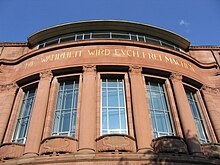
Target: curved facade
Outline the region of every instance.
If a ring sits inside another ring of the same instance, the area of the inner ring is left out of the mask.
[[[190,164],[220,164],[220,148],[219,144],[220,138],[220,79],[219,74],[220,46],[191,46],[188,40],[172,32],[153,26],[132,22],[107,20],[109,21],[89,21],[64,24],[45,29],[30,36],[27,43],[0,43],[0,154],[1,164],[82,164],[86,163],[101,164]]]

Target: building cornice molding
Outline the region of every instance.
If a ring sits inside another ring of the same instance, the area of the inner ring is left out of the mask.
[[[26,42],[0,42],[0,47],[27,47],[28,45],[28,43]]]
[[[93,30],[102,31],[110,30],[115,31],[123,31],[139,33],[146,35],[154,36],[154,37],[163,39],[172,43],[174,43],[184,49],[186,49],[189,47],[190,43],[188,40],[178,34],[162,28],[146,24],[136,22],[117,20],[90,20],[88,21],[72,22],[70,23],[62,24],[44,29],[41,30],[28,37],[28,43],[32,46],[33,46],[44,40],[69,33],[75,33],[79,31],[95,31]]]
[[[211,50],[209,49],[217,50],[215,49],[220,50],[220,46],[191,46],[190,45],[189,50]]]
[[[138,42],[127,41],[111,40],[87,40],[89,41],[71,42],[69,43],[56,45],[48,47],[41,49],[34,50],[15,59],[0,59],[0,65],[1,63],[8,64],[16,64],[21,62],[25,60],[38,55],[44,53],[55,50],[59,49],[66,48],[74,46],[79,46],[96,45],[100,45],[104,43],[107,44],[113,44],[118,45],[118,44],[122,45],[137,46],[144,48],[155,49],[169,53],[171,53],[187,60],[193,63],[199,67],[204,68],[216,68],[217,66],[215,62],[209,63],[204,63],[200,62],[194,58],[185,53],[181,52],[177,52],[177,51],[166,48],[159,46]]]

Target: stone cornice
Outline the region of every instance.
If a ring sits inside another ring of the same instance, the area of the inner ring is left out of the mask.
[[[213,49],[213,50],[217,49],[220,50],[220,46],[191,46],[190,45],[189,50],[208,50]]]
[[[0,59],[0,63],[9,64],[16,64],[21,62],[27,59],[38,55],[43,53],[59,49],[75,46],[97,45],[104,44],[102,43],[109,44],[123,45],[138,46],[144,48],[156,49],[157,50],[162,51],[176,55],[189,61],[193,63],[199,67],[204,68],[210,68],[217,67],[216,63],[215,62],[209,63],[204,63],[200,62],[192,57],[185,53],[179,52],[175,50],[170,49],[155,45],[145,43],[128,41],[110,40],[89,40],[87,41],[73,42],[62,44],[60,44],[48,47],[41,49],[34,50],[27,53],[15,59]]]
[[[0,47],[21,47],[28,46],[28,43],[26,42],[0,42]]]

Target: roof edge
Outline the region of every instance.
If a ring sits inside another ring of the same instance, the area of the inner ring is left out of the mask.
[[[55,37],[60,35],[82,31],[93,31],[97,29],[98,30],[113,30],[134,32],[153,36],[166,40],[175,44],[183,48],[183,49],[187,49],[189,47],[190,43],[187,39],[175,33],[165,29],[158,27],[146,24],[136,22],[120,20],[89,20],[87,21],[83,21],[67,23],[49,27],[39,31],[28,37],[28,43],[32,46],[33,46],[40,42],[49,38]]]

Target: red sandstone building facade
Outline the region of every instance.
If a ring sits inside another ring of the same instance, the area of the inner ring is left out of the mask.
[[[172,32],[153,26],[123,21],[87,21],[65,24],[45,29],[30,36],[27,43],[0,43],[0,164],[82,164],[87,163],[100,164],[220,164],[220,103],[220,46],[191,46],[188,40]]]

